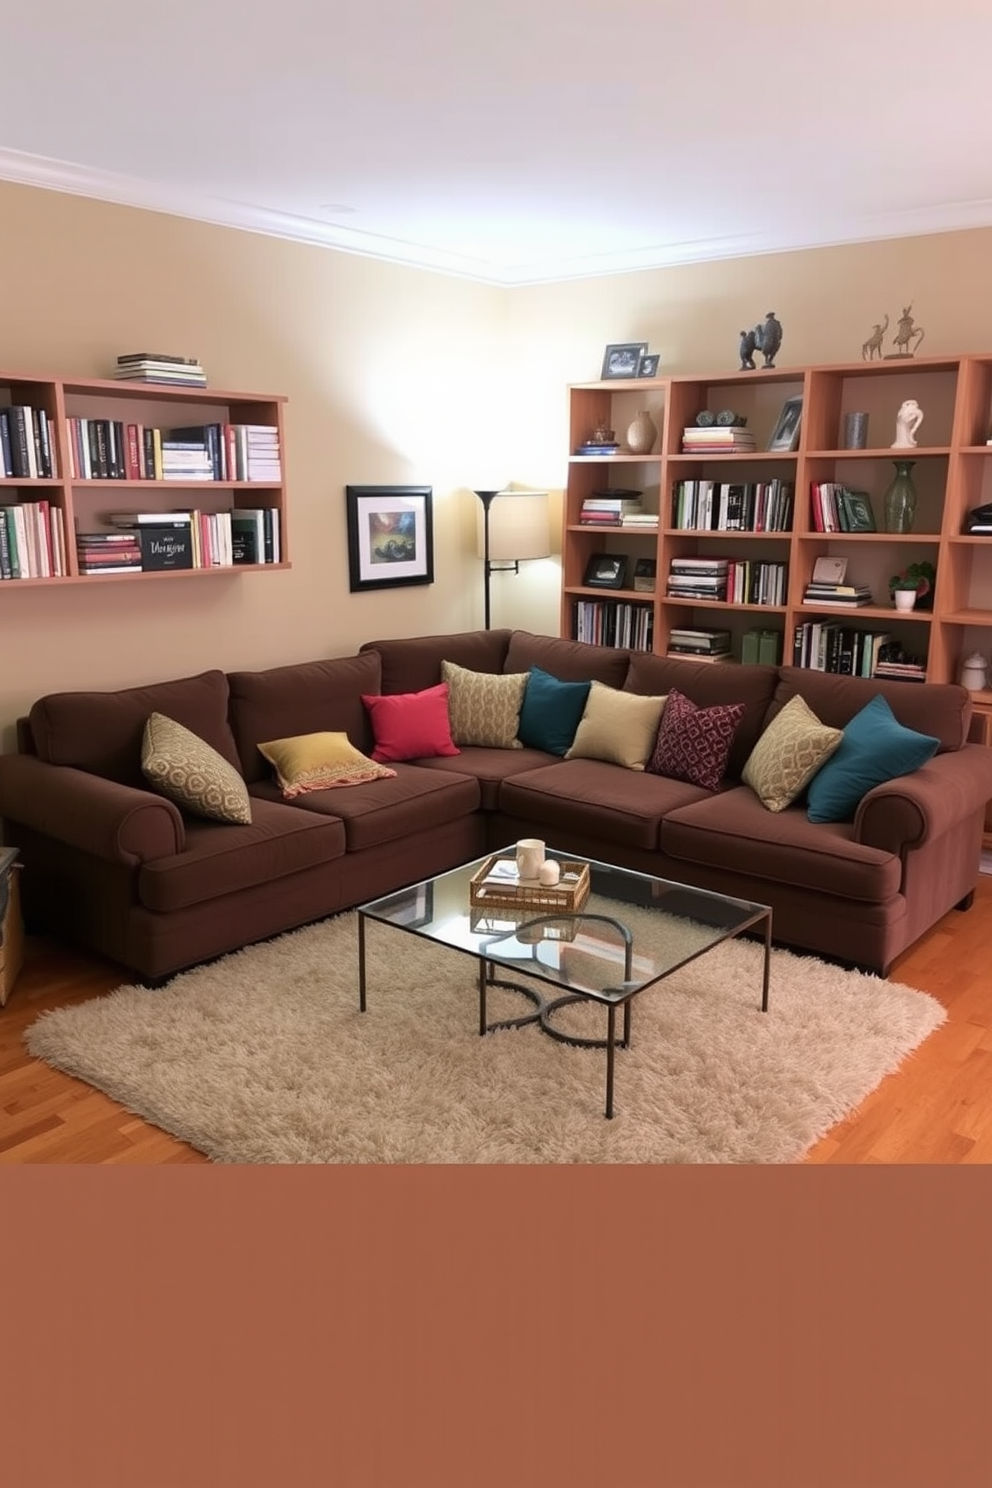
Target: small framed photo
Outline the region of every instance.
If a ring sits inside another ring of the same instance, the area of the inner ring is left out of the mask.
[[[350,591],[355,592],[392,587],[433,584],[432,488],[424,486],[369,486],[347,485],[346,492]]]
[[[785,401],[777,423],[772,433],[768,446],[768,451],[792,451],[796,449],[799,439],[803,400],[802,396],[795,396]]]
[[[636,374],[637,378],[657,378],[660,359],[660,354],[652,353],[650,354],[643,354],[639,357]]]
[[[608,344],[605,350],[601,375],[601,380],[637,377],[640,360],[647,351],[648,343],[639,343]]]
[[[583,581],[585,586],[612,589],[623,589],[626,579],[627,560],[624,556],[612,554],[595,554],[589,559]]]

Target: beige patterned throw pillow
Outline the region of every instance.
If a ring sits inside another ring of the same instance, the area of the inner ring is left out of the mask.
[[[844,731],[822,724],[800,695],[796,695],[786,704],[761,735],[742,770],[742,781],[752,789],[771,812],[781,811],[795,800],[820,768],[837,749]]]
[[[157,790],[185,810],[206,818],[233,823],[250,824],[252,819],[249,795],[243,778],[219,753],[188,729],[162,714],[152,712],[147,721],[143,736],[141,766],[144,775]]]
[[[603,760],[634,770],[644,770],[653,753],[667,696],[648,696],[620,691],[594,680],[573,743],[565,755],[565,759],[588,758]]]
[[[500,748],[522,748],[517,736],[519,717],[529,673],[499,674],[477,673],[444,659],[441,664],[442,680],[449,685],[448,705],[452,739],[458,746],[476,746]]]

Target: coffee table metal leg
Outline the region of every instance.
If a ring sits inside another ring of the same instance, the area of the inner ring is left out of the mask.
[[[769,998],[769,983],[772,928],[772,919],[770,911],[765,917],[765,934],[763,986],[761,1010],[767,1013]]]
[[[486,990],[489,965],[485,960],[480,960],[479,965],[479,1031],[481,1037],[487,1033],[487,1023]]]
[[[609,1003],[608,1008],[607,1054],[606,1087],[606,1100],[605,1115],[607,1119],[612,1119],[614,1112],[613,1106],[616,1010],[614,1003]],[[626,1015],[629,1004],[625,1010],[625,1026],[629,1023]]]
[[[358,960],[359,982],[359,1003],[361,1012],[366,1012],[366,946],[365,941],[366,919],[359,911],[358,918]]]

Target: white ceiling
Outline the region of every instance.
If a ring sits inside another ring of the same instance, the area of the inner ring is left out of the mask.
[[[0,34],[0,177],[266,232],[500,284],[518,284],[827,244],[992,225],[992,5],[985,0],[493,0],[178,0],[3,0]]]

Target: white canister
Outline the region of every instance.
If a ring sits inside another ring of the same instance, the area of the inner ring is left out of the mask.
[[[960,684],[971,690],[980,691],[985,690],[987,683],[987,669],[984,657],[976,651],[962,662],[960,677]]]
[[[516,860],[519,878],[523,880],[538,881],[541,867],[545,860],[545,844],[543,840],[535,839],[520,839],[516,845]]]

